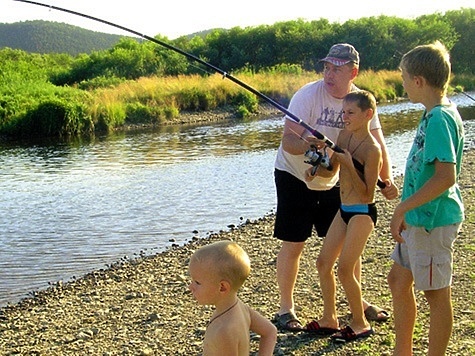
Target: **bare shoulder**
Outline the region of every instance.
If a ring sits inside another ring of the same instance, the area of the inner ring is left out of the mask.
[[[369,135],[369,139],[363,144],[364,148],[363,152],[367,153],[368,156],[379,155],[377,154],[381,155],[381,150],[382,152],[381,146],[377,140],[371,135]]]
[[[377,140],[373,135],[369,135],[370,140],[368,140],[367,144],[370,146],[374,146],[374,150],[375,149],[381,150],[381,146],[379,142]]]

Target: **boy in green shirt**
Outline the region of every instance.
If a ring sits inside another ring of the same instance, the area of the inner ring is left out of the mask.
[[[390,223],[391,233],[397,244],[391,257],[394,261],[388,280],[393,299],[393,303],[396,340],[394,355],[412,355],[412,339],[417,311],[414,289],[422,290],[430,308],[429,355],[444,355],[452,332],[453,314],[451,295],[453,245],[464,218],[464,208],[459,188],[457,183],[461,167],[464,139],[464,132],[462,120],[454,104],[450,102],[446,95],[451,73],[450,57],[445,47],[438,41],[429,45],[418,46],[404,55],[400,64],[404,88],[412,102],[424,104],[425,109],[407,160],[401,201],[395,209]]]

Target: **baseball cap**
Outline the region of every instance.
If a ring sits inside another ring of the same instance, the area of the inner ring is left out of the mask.
[[[345,43],[337,44],[332,46],[326,57],[320,60],[321,61],[329,62],[337,66],[341,66],[353,62],[357,65],[359,65],[359,54],[353,46],[349,44]]]

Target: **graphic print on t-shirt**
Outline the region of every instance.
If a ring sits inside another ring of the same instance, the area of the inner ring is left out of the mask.
[[[320,125],[334,128],[343,129],[344,127],[344,123],[342,119],[343,115],[343,110],[337,111],[336,112],[333,108],[329,109],[329,107],[325,107],[322,111],[320,116],[317,120],[317,125]]]

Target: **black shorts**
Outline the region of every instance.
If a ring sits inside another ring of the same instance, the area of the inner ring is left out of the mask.
[[[313,227],[316,229],[318,236],[322,237],[326,236],[328,230],[340,206],[340,190],[338,185],[329,190],[323,191],[313,190],[309,189],[305,183],[287,172],[281,171],[276,169],[274,173],[277,196],[277,204],[276,219],[274,229],[274,237],[284,241],[293,242],[304,242],[311,236]]]

